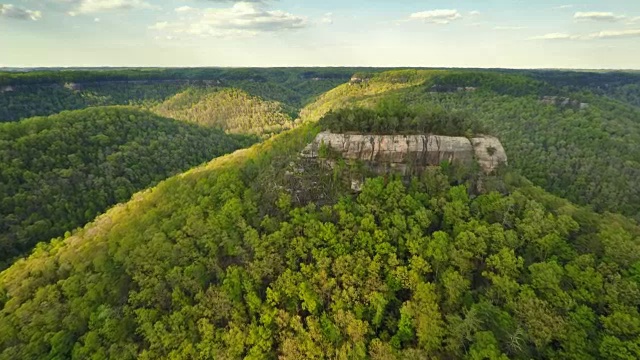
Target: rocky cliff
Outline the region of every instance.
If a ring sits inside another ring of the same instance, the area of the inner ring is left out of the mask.
[[[487,136],[480,136],[469,139],[465,137],[454,137],[434,135],[376,135],[354,134],[339,134],[326,131],[317,135],[315,139],[302,151],[301,156],[308,158],[318,158],[323,144],[331,151],[337,152],[345,159],[366,161],[377,172],[395,171],[407,175],[414,170],[426,167],[439,165],[444,161],[460,165],[471,165],[475,159],[486,174],[493,172],[500,164],[507,162],[507,156],[498,138]]]

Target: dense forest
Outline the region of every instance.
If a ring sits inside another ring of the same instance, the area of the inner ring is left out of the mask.
[[[201,69],[124,69],[0,72],[0,122],[13,121],[28,117],[50,115],[65,110],[81,109],[92,106],[115,105],[136,105],[149,108],[187,89],[199,89],[213,87],[223,87],[239,89],[269,101],[276,101],[282,104],[289,115],[295,117],[300,109],[319,95],[340,84],[347,82],[356,69],[344,68],[335,68],[309,69],[299,68],[277,69],[238,69],[205,68]]]
[[[481,133],[488,134],[488,130],[484,128],[469,113],[458,111],[447,111],[440,107],[408,107],[396,98],[390,98],[380,102],[373,108],[363,108],[359,107],[339,109],[327,113],[319,122],[320,126],[335,133],[349,132],[379,134],[433,134],[453,136],[470,136]]]
[[[294,125],[293,121],[285,111],[280,103],[272,101],[266,101],[250,95],[243,91],[235,89],[189,89],[170,98],[151,110],[163,116],[195,123],[203,126],[218,127],[230,133],[248,133],[268,136],[290,128]]]
[[[33,118],[14,123],[0,124],[0,236],[0,267],[5,267],[12,258],[30,250],[37,242],[49,240],[90,221],[110,206],[128,200],[133,193],[152,185],[167,177],[254,142],[251,138],[231,137],[218,130],[185,123],[126,107],[100,107],[84,110],[66,112],[48,117]]]
[[[240,89],[252,95],[283,104],[286,112],[295,118],[299,110],[325,92],[348,81],[355,72],[357,78],[368,79],[375,74],[380,80],[388,75],[389,81],[395,84],[408,81],[409,71],[397,76],[402,71],[382,72],[383,68],[276,68],[268,69],[248,68],[152,69],[137,69],[45,70],[21,72],[0,72],[0,121],[14,121],[22,118],[54,114],[63,110],[71,110],[104,105],[137,105],[145,107],[153,106],[187,89],[213,87],[224,87]],[[604,95],[635,106],[640,106],[640,74],[624,72],[576,72],[513,70],[498,69],[490,71],[467,70],[454,72],[462,75],[464,86],[487,85],[507,95],[527,94],[544,89],[545,95],[554,95],[558,92],[576,92],[589,91],[598,95]],[[449,71],[448,81],[451,85],[460,79],[459,75],[451,76]],[[503,73],[523,75],[519,79],[511,77],[504,81]],[[415,70],[412,81],[421,78]]]
[[[483,129],[500,138],[510,159],[510,165],[536,184],[557,195],[578,203],[592,206],[595,210],[619,212],[640,219],[640,152],[636,151],[640,139],[640,110],[633,106],[585,92],[575,94],[529,78],[522,75],[457,71],[429,71],[407,70],[383,73],[362,84],[341,86],[325,94],[302,111],[303,117],[316,120],[331,110],[356,106],[374,107],[379,103],[391,98],[414,107],[469,115]],[[561,105],[548,105],[542,101],[545,96],[560,96],[587,105],[585,109]]]
[[[640,359],[640,162],[640,117],[633,74],[529,71],[326,69],[210,69],[119,69],[0,73],[0,119],[13,121],[0,126],[0,255],[0,329],[0,359],[461,359]],[[490,175],[478,174],[476,166],[461,170],[446,162],[413,177],[373,176],[362,163],[336,158],[305,159],[298,154],[322,130],[384,134],[496,135],[509,155],[509,165]],[[14,121],[22,117],[84,107],[50,116]],[[366,179],[361,189],[351,188],[353,176]]]
[[[304,358],[389,359],[459,358],[478,359],[533,359],[552,358],[585,359],[634,359],[640,357],[640,270],[639,227],[621,216],[596,214],[550,195],[514,174],[505,175],[508,192],[475,193],[463,184],[451,185],[451,180],[437,167],[408,183],[390,177],[369,179],[359,195],[343,192],[332,205],[297,204],[282,178],[282,169],[320,129],[307,125],[162,183],[98,218],[93,224],[65,239],[41,245],[29,259],[21,260],[0,275],[0,359],[30,358],[207,359],[300,359]],[[341,175],[315,179],[340,188]]]
[[[55,114],[65,110],[76,110],[94,106],[117,105],[136,105],[144,107],[149,107],[160,103],[169,97],[187,88],[186,84],[176,83],[139,84],[123,82],[106,82],[80,86],[67,86],[56,84],[34,85],[21,85],[10,91],[0,92],[0,122],[7,122],[35,116],[43,116]]]
[[[43,70],[12,72],[0,72],[0,85],[50,84],[52,83],[118,81],[178,80],[189,80],[193,81],[204,80],[249,81],[259,82],[274,81],[280,83],[295,82],[297,78],[310,80],[317,79],[328,79],[344,81],[349,79],[359,68],[338,67],[314,68],[220,68],[211,67],[207,68],[131,68],[75,69],[53,70]],[[383,70],[381,67],[375,70]]]
[[[631,72],[613,71],[603,72],[581,71],[527,71],[526,73],[537,79],[542,80],[552,85],[576,92],[589,91],[598,95],[603,95],[635,106],[640,107],[640,72]]]

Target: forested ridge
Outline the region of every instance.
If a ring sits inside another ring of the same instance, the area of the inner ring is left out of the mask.
[[[53,83],[81,82],[120,81],[171,80],[213,80],[217,79],[230,81],[237,80],[246,80],[259,81],[276,80],[280,82],[292,81],[296,78],[312,79],[316,78],[348,80],[353,73],[357,72],[359,68],[340,67],[312,68],[297,68],[293,67],[281,68],[221,68],[209,67],[207,68],[155,68],[85,69],[20,71],[8,72],[0,72],[0,85],[48,84]],[[383,70],[380,68],[374,69],[370,70]]]
[[[12,258],[28,251],[38,242],[45,241],[85,224],[114,204],[128,200],[133,193],[152,185],[167,177],[253,142],[251,138],[231,137],[216,129],[203,128],[128,107],[99,107],[85,110],[66,112],[48,117],[33,118],[14,123],[0,124],[0,250],[0,267],[5,267]]]
[[[294,124],[293,119],[287,114],[280,103],[273,101],[266,101],[237,89],[192,89],[187,90],[172,97],[152,109],[155,113],[175,119],[196,123],[203,126],[218,127],[230,133],[248,133],[267,136],[291,128]]]
[[[441,108],[408,107],[396,98],[381,100],[372,108],[366,108],[358,107],[333,110],[324,115],[319,122],[320,126],[335,133],[396,134],[432,134],[454,136],[471,136],[475,134],[488,134],[488,130],[481,125],[472,115],[464,111],[446,111]]]
[[[381,101],[391,99],[418,108],[426,108],[430,112],[438,112],[467,114],[484,129],[500,138],[510,159],[510,166],[538,185],[555,194],[581,204],[593,206],[594,210],[620,212],[640,220],[640,152],[636,149],[640,139],[640,110],[631,105],[601,97],[587,91],[576,93],[521,75],[490,72],[405,70],[379,74],[362,84],[340,86],[326,93],[302,112],[303,118],[318,119],[330,110],[358,106],[373,107]],[[544,96],[558,96],[588,104],[586,109],[557,105],[549,105],[542,102]]]
[[[269,101],[276,101],[282,104],[286,113],[294,117],[303,106],[312,101],[315,97],[348,80],[356,69],[344,68],[291,68],[253,69],[195,68],[193,69],[120,69],[8,72],[0,72],[0,122],[13,121],[27,117],[49,115],[65,110],[72,110],[95,106],[114,105],[135,105],[147,108],[152,107],[185,90],[221,87],[239,89]]]
[[[640,107],[640,73],[636,72],[611,71],[605,72],[576,71],[526,71],[536,78],[559,87],[579,92],[587,90],[599,95],[603,95],[635,106]]]
[[[98,106],[119,105],[136,105],[142,107],[149,107],[160,103],[169,97],[187,88],[186,84],[176,83],[142,84],[115,82],[106,82],[88,85],[77,88],[66,87],[62,84],[28,85],[17,86],[13,91],[0,92],[0,122],[8,122],[36,116],[45,116],[55,114],[65,110],[75,110]]]
[[[0,358],[141,358],[262,359],[341,358],[402,359],[447,358],[491,359],[576,358],[634,359],[640,356],[640,275],[639,227],[622,216],[597,214],[550,195],[516,175],[505,175],[508,193],[477,193],[463,183],[454,183],[437,167],[408,183],[390,177],[369,179],[358,196],[342,191],[335,202],[321,207],[297,202],[288,191],[282,169],[320,129],[309,124],[164,182],[111,210],[71,237],[40,245],[33,255],[0,274]],[[340,187],[341,175],[321,176],[322,185]]]
[[[351,81],[318,96],[320,70],[230,70],[225,78],[247,87],[189,86],[130,107],[98,107],[0,125],[0,193],[16,190],[0,206],[23,215],[2,217],[0,239],[30,249],[32,239],[14,242],[21,236],[48,231],[51,222],[61,231],[44,239],[27,258],[16,260],[0,274],[0,359],[106,359],[640,359],[640,225],[632,217],[640,218],[638,180],[640,173],[640,111],[629,99],[569,86],[524,72],[453,70],[397,70],[385,72],[363,69]],[[479,175],[475,167],[459,168],[445,162],[414,177],[373,176],[362,163],[321,156],[313,160],[300,157],[300,151],[323,130],[383,134],[439,133],[462,136],[486,133],[499,137],[508,155],[510,165],[491,175]],[[166,179],[170,175],[257,140],[253,137],[225,134],[222,130],[263,135],[267,140]],[[312,100],[289,131],[279,127],[290,109]],[[38,200],[63,204],[64,210],[41,214]],[[101,201],[117,204],[82,228],[63,233],[93,219]],[[365,177],[362,190],[352,191],[352,179]],[[215,69],[191,72],[194,80],[208,71],[227,70]],[[292,87],[311,85],[314,90],[292,91]],[[180,120],[169,119],[139,108],[140,106]],[[259,76],[280,78],[280,82],[262,81]],[[158,78],[158,69],[149,69],[150,78]],[[178,69],[167,74],[191,74]],[[25,84],[38,78],[25,75]]]
[[[14,121],[25,117],[48,115],[63,111],[105,105],[132,105],[153,106],[186,89],[219,86],[240,89],[263,99],[282,103],[290,115],[295,116],[299,110],[325,92],[348,81],[353,74],[366,78],[375,74],[379,77],[384,75],[382,68],[273,68],[269,69],[249,68],[216,68],[160,69],[142,69],[43,70],[20,72],[0,72],[0,121]],[[640,106],[640,74],[627,72],[543,71],[498,69],[494,70],[469,70],[459,71],[477,77],[485,77],[489,74],[513,74],[524,75],[526,86],[531,86],[533,78],[540,80],[536,86],[548,84],[547,88],[564,90],[574,92],[589,91],[599,95],[604,95],[635,106]],[[429,71],[448,71],[443,69]]]

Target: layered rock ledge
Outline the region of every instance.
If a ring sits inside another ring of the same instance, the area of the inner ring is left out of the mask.
[[[376,172],[396,171],[406,175],[415,169],[419,169],[428,166],[437,166],[446,161],[453,164],[471,166],[476,160],[485,174],[493,172],[500,164],[507,163],[507,156],[501,143],[497,138],[490,136],[478,136],[471,139],[464,137],[455,137],[435,135],[378,135],[356,134],[339,134],[326,131],[318,134],[312,143],[308,144],[302,152],[302,156],[308,158],[315,158],[319,157],[322,145],[326,146],[330,151],[337,152],[345,159],[362,161],[372,165]]]

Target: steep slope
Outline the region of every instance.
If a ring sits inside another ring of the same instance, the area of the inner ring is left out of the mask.
[[[393,71],[375,76],[366,83],[343,85],[327,93],[303,111],[303,116],[316,119],[332,109],[357,105],[370,106],[389,98],[418,107],[441,111],[457,111],[473,117],[488,131],[501,139],[507,152],[514,160],[511,165],[536,184],[555,194],[579,203],[593,206],[594,210],[620,212],[640,220],[640,152],[636,146],[640,141],[640,110],[631,106],[586,92],[575,94],[524,76],[472,71]],[[542,101],[545,97],[554,96],[570,99],[569,105],[547,105]],[[570,104],[586,104],[583,110]]]
[[[73,236],[40,246],[34,254],[0,274],[0,359],[31,358],[115,358],[122,359],[193,358],[260,359],[347,358],[398,359],[417,358],[633,358],[639,356],[640,254],[640,228],[619,215],[598,215],[550,195],[510,173],[505,179],[510,191],[469,195],[466,185],[451,185],[452,180],[438,167],[407,184],[392,177],[369,179],[358,196],[346,191],[342,180],[349,167],[328,172],[309,164],[292,177],[283,170],[299,161],[297,155],[322,128],[309,124],[218,159],[136,195],[131,202],[113,208]],[[300,199],[310,192],[326,195],[323,207],[312,204],[319,198]]]
[[[51,239],[88,222],[114,204],[128,200],[133,193],[154,184],[167,177],[215,157],[232,151],[252,141],[238,137],[230,137],[218,130],[199,127],[127,107],[100,107],[84,110],[67,112],[44,118],[33,118],[14,123],[0,124],[0,228],[0,267],[4,267],[11,258],[29,251],[37,242]]]
[[[361,82],[352,82],[337,87],[319,96],[315,102],[311,103],[302,110],[300,115],[304,119],[315,121],[319,120],[322,116],[331,110],[355,105],[359,103],[361,105],[373,105],[388,93],[418,86],[438,75],[445,72],[441,70],[396,70],[372,75]]]
[[[198,124],[204,126],[221,128],[229,133],[248,133],[262,135],[274,134],[293,126],[293,120],[285,113],[281,104],[271,101],[266,101],[250,95],[243,91],[235,89],[189,89],[168,99],[151,110],[160,115]]]

